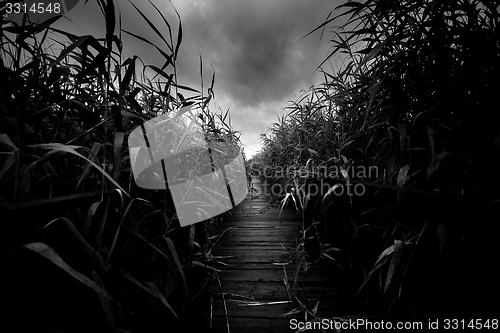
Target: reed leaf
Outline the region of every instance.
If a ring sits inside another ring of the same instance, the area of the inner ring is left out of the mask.
[[[187,285],[186,280],[184,275],[184,271],[179,259],[175,246],[171,239],[167,237],[164,237],[164,238],[177,266],[178,270],[183,282],[185,288],[186,294],[189,294]]]
[[[95,168],[112,183],[116,186],[116,188],[120,190],[128,196],[127,192],[104,170],[91,160],[80,154],[74,149],[80,149],[87,150],[91,154],[93,153],[88,148],[76,146],[71,146],[58,143],[54,143],[50,144],[41,144],[31,145],[28,147],[34,148],[49,149],[54,152],[70,153],[85,160]]]
[[[65,217],[60,217],[53,220],[44,226],[44,229],[46,229],[52,224],[60,220],[64,222],[69,229],[77,239],[87,252],[92,260],[97,264],[99,268],[103,271],[105,267],[103,259],[100,253],[95,250],[85,239],[75,226],[72,221]]]
[[[25,244],[23,247],[35,252],[44,257],[67,273],[71,276],[77,281],[88,287],[93,290],[100,295],[110,300],[113,300],[109,294],[107,293],[94,282],[84,275],[78,272],[71,267],[67,264],[63,260],[52,248],[43,243],[37,242]]]
[[[147,284],[151,291],[152,295],[153,295],[159,299],[170,311],[179,321],[179,318],[175,311],[173,309],[168,302],[157,286],[157,285],[152,282],[148,282],[145,284]]]

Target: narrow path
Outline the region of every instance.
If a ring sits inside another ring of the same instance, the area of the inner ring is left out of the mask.
[[[213,263],[220,272],[214,273],[214,279],[210,283],[204,304],[199,310],[191,314],[190,324],[203,331],[218,332],[228,332],[228,325],[231,332],[239,333],[252,332],[293,332],[298,330],[291,326],[291,318],[304,322],[304,311],[300,312],[301,302],[310,312],[319,301],[316,314],[321,317],[331,317],[348,314],[344,294],[344,283],[341,272],[330,263],[320,261],[297,275],[297,262],[289,259],[297,257],[296,252],[301,236],[301,219],[294,210],[285,208],[280,214],[279,202],[270,203],[270,197],[264,193],[264,186],[257,180],[253,178],[253,188],[245,200],[232,211],[232,216],[226,218],[218,227],[219,232],[225,231],[212,250],[214,259],[227,265]],[[311,315],[307,315],[308,320],[312,319]]]

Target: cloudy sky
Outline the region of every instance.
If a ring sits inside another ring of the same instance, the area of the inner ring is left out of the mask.
[[[339,4],[341,0],[170,0],[152,0],[172,26],[174,39],[176,38],[179,21],[173,7],[179,12],[182,23],[183,37],[177,62],[178,83],[201,90],[201,85],[199,56],[203,58],[204,83],[205,95],[215,68],[215,100],[210,106],[212,110],[230,110],[232,127],[242,133],[241,137],[247,157],[254,155],[260,148],[259,134],[267,131],[283,112],[289,101],[296,100],[302,90],[321,82],[322,76],[314,70],[324,59],[332,45],[328,40],[333,37],[330,24],[321,41],[319,31],[303,39],[306,34],[325,21],[329,13]],[[97,5],[91,0],[84,8],[81,0],[79,5],[67,14],[67,19],[60,20],[59,26],[80,35],[90,34],[100,38],[104,35],[104,20]],[[118,9],[121,14],[123,28],[148,39],[166,51],[166,47],[131,5],[128,0],[118,0]],[[165,61],[155,49],[135,39],[123,36],[126,57],[138,55],[144,63],[161,67]],[[144,0],[134,0],[134,2],[168,39],[168,31],[160,16],[149,2]]]

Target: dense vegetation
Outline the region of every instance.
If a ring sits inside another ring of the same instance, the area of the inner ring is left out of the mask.
[[[6,326],[21,332],[96,332],[108,327],[110,331],[129,330],[151,332],[155,328],[171,327],[182,305],[190,301],[199,291],[186,283],[186,272],[210,260],[208,240],[220,216],[181,229],[169,191],[143,190],[134,183],[127,140],[131,131],[151,119],[180,110],[200,119],[206,140],[227,140],[240,146],[238,135],[230,126],[227,113],[211,112],[209,102],[214,96],[214,72],[207,94],[203,86],[202,57],[200,61],[201,90],[181,85],[177,80],[176,63],[182,39],[182,29],[179,16],[177,37],[173,38],[171,25],[156,6],[150,2],[165,25],[157,28],[134,4],[137,13],[165,44],[154,44],[143,37],[120,28],[113,0],[98,0],[107,27],[102,36],[78,36],[53,28],[60,15],[38,25],[2,18],[1,38],[0,135],[0,206],[2,218],[1,254],[5,281],[1,288],[9,308]],[[123,33],[132,36],[164,57],[164,64],[147,66],[137,55],[123,60]],[[185,122],[178,120],[175,135],[194,138]],[[174,304],[171,295],[178,288],[183,296]],[[7,2],[3,1],[0,7],[2,15],[6,12]]]
[[[341,28],[333,31],[333,50],[318,68],[324,75],[324,82],[307,90],[289,106],[283,117],[262,137],[263,148],[246,167],[268,184],[272,194],[293,205],[303,218],[303,239],[297,252],[297,265],[305,271],[320,258],[342,269],[352,283],[352,294],[359,299],[359,313],[390,319],[424,320],[433,317],[490,319],[497,314],[493,306],[499,295],[495,267],[496,242],[500,194],[500,113],[495,97],[500,88],[500,13],[495,1],[378,1],[348,2],[334,10],[316,30],[323,30],[342,16],[349,19]],[[1,255],[4,266],[2,287],[8,323],[19,331],[64,332],[124,331],[145,332],[171,327],[183,305],[193,299],[200,290],[188,282],[186,273],[211,261],[209,240],[220,217],[181,229],[168,191],[145,190],[137,187],[132,174],[127,139],[131,131],[150,119],[190,106],[203,122],[206,138],[238,141],[238,134],[230,127],[227,114],[210,111],[215,74],[205,94],[202,81],[201,91],[178,83],[176,61],[182,39],[180,16],[175,39],[172,35],[172,26],[154,6],[165,25],[159,29],[136,7],[138,14],[164,43],[161,47],[119,26],[113,0],[97,0],[107,25],[102,37],[78,36],[51,27],[61,17],[56,17],[39,25],[2,20],[1,33],[0,134],[0,210],[2,226]],[[123,59],[122,33],[136,38],[164,56],[164,64],[146,66],[138,56]],[[339,71],[321,69],[335,56],[345,61]],[[0,4],[0,13],[5,13],[6,1]]]
[[[365,312],[386,318],[416,320],[433,317],[472,318],[491,319],[495,312],[489,305],[498,297],[498,284],[494,277],[496,229],[499,221],[500,203],[500,111],[496,100],[500,87],[500,13],[495,1],[456,0],[452,1],[369,1],[363,2],[348,1],[331,12],[326,21],[313,31],[323,30],[341,17],[349,18],[344,25],[332,31],[332,51],[318,68],[324,75],[324,82],[305,91],[297,101],[291,102],[283,117],[262,137],[263,149],[252,161],[252,168],[275,194],[293,202],[304,219],[304,237],[309,262],[317,251],[335,265],[340,265],[349,276]],[[334,56],[344,61],[340,70],[322,70]],[[325,175],[324,170],[336,171]]]

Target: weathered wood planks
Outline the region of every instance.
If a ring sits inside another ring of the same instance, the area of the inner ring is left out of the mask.
[[[213,273],[213,278],[208,284],[203,295],[197,301],[197,308],[186,315],[184,328],[207,332],[293,332],[290,325],[290,319],[305,320],[304,313],[299,302],[310,311],[319,302],[316,315],[330,317],[349,314],[349,307],[346,301],[345,283],[342,273],[334,265],[320,261],[311,266],[304,273],[303,266],[297,274],[296,250],[301,241],[302,219],[291,209],[280,209],[278,204],[271,205],[268,198],[260,188],[260,183],[254,179],[254,187],[258,189],[258,195],[250,193],[247,198],[230,213],[218,227],[220,231],[227,230],[211,250],[211,255],[215,257],[210,265],[220,271]],[[311,262],[318,258],[308,258]]]

